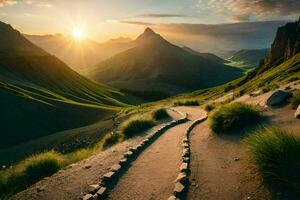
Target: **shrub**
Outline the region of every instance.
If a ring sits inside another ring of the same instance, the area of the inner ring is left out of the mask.
[[[287,184],[300,193],[300,139],[295,137],[291,134],[277,127],[269,127],[267,128],[263,128],[256,131],[247,138],[247,143],[249,155],[251,160],[258,168],[261,172],[264,177],[268,179],[272,180],[276,182]]]
[[[0,176],[0,199],[10,195],[25,188],[30,185],[47,176],[49,176],[58,171],[63,165],[63,160],[61,155],[53,151],[42,153],[31,156],[24,160],[24,161],[13,167],[3,171],[1,171]]]
[[[152,117],[156,120],[165,119],[163,118],[168,118],[169,116],[169,115],[166,110],[167,109],[162,108],[160,109],[159,109],[155,111],[152,113]]]
[[[204,109],[205,109],[205,111],[209,112],[213,110],[214,108],[215,110],[215,105],[211,104],[207,104]]]
[[[174,102],[174,105],[177,106],[199,106],[199,102],[196,100],[191,100],[187,101],[182,101]]]
[[[79,149],[73,152],[69,153],[65,155],[65,163],[66,165],[77,162],[84,159],[88,157],[92,154],[92,150],[88,148],[81,148],[83,149]]]
[[[146,130],[154,126],[155,124],[156,123],[152,120],[142,119],[136,119],[138,120],[133,120],[124,125],[124,126],[122,131],[125,137],[125,138],[129,138],[134,136],[141,132]]]
[[[122,140],[123,136],[118,133],[113,132],[108,134],[103,138],[103,141],[102,148],[106,149],[106,148],[110,147],[115,144]]]
[[[298,91],[294,93],[290,100],[290,102],[292,106],[294,109],[297,108],[300,103],[300,91]]]
[[[222,132],[226,133],[230,131],[239,129],[245,125],[247,125],[260,119],[261,118],[260,114],[255,107],[252,106],[247,104],[241,103],[232,103],[222,107],[212,115],[211,120],[210,126],[213,131],[217,133]]]

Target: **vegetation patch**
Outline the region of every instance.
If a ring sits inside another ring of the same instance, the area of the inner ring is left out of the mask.
[[[180,101],[174,102],[174,105],[177,106],[199,106],[199,102],[196,100],[189,100],[185,101]]]
[[[290,100],[290,102],[293,108],[296,109],[300,103],[300,91],[298,91],[294,93]]]
[[[295,138],[292,134],[277,127],[269,127],[267,128],[262,128],[256,131],[247,138],[248,151],[252,162],[256,165],[261,172],[264,177],[270,180],[280,183],[286,184],[291,187],[297,192],[300,193],[300,138]]]
[[[101,147],[102,149],[106,149],[110,147],[119,142],[124,140],[124,136],[121,134],[116,132],[112,132],[108,134],[106,134],[106,135],[103,139],[103,141]]]
[[[223,106],[212,115],[210,122],[210,126],[213,131],[217,133],[227,133],[234,130],[238,130],[242,127],[249,124],[250,123],[256,122],[261,119],[261,116],[257,109],[254,106],[242,103],[232,103],[227,105]]]
[[[17,191],[19,191],[34,183],[43,178],[51,175],[58,171],[64,164],[63,160],[62,155],[57,153],[53,151],[37,154],[29,157],[22,162],[15,166],[6,170],[0,172],[0,197],[1,199]]]
[[[124,134],[125,138],[130,138],[152,127],[155,125],[155,121],[151,119],[137,119],[128,122],[124,125],[122,129],[122,133]]]
[[[205,111],[209,112],[215,109],[215,105],[213,104],[207,104],[204,109],[205,109]]]
[[[158,120],[164,119],[169,117],[169,115],[165,108],[161,108],[159,109],[154,111],[152,114],[153,119]]]

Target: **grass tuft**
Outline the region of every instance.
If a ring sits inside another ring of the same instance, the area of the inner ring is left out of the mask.
[[[155,121],[150,119],[137,119],[128,122],[124,125],[122,129],[122,133],[124,134],[125,138],[130,138],[152,127],[155,125]]]
[[[204,109],[205,109],[205,111],[209,112],[215,109],[215,105],[213,104],[207,104]]]
[[[199,106],[199,102],[196,100],[189,100],[185,101],[180,101],[174,102],[174,105],[177,106]]]
[[[300,193],[300,138],[295,138],[292,134],[277,127],[269,127],[267,128],[262,128],[256,131],[252,134],[246,139],[249,153],[251,161],[256,165],[261,172],[264,177],[270,180],[280,183],[286,184],[291,187],[297,192]]]
[[[165,108],[161,108],[159,109],[154,111],[152,114],[153,119],[158,120],[164,119],[169,117],[169,115],[166,110]]]
[[[242,103],[232,103],[227,105],[223,106],[212,115],[210,123],[210,126],[213,131],[217,133],[228,133],[229,131],[238,130],[242,127],[249,124],[250,123],[258,121],[261,117],[260,113],[258,111],[254,106]]]
[[[102,148],[105,149],[110,147],[119,142],[124,140],[124,136],[118,133],[114,132],[107,134],[103,139],[103,141]]]
[[[5,197],[5,196],[21,190],[43,178],[51,175],[58,171],[63,165],[63,159],[61,155],[53,151],[37,154],[29,157],[22,162],[15,166],[6,170],[0,172],[0,199]]]

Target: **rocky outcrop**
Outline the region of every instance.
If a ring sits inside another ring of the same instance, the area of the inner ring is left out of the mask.
[[[284,26],[280,27],[278,30],[270,51],[266,57],[260,62],[260,67],[257,72],[264,71],[269,68],[276,66],[287,60],[291,58],[295,55],[300,52],[300,17],[297,22],[289,23]]]
[[[267,98],[266,105],[271,106],[275,106],[280,105],[285,103],[286,101],[291,95],[290,93],[285,91],[279,90],[275,91],[268,99]]]
[[[299,119],[300,119],[300,105],[299,105],[295,113],[295,117]]]

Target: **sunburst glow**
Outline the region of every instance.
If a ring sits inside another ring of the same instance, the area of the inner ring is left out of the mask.
[[[84,31],[80,28],[74,28],[73,31],[73,36],[74,38],[79,40],[83,38],[84,36]]]

